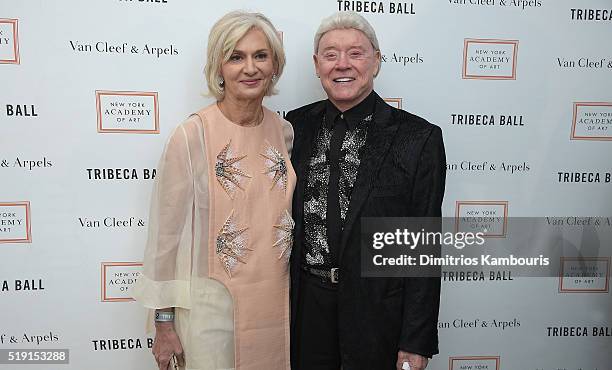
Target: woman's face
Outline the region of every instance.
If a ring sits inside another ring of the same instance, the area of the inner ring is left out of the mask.
[[[263,99],[275,71],[271,49],[263,32],[259,29],[253,28],[246,33],[239,41],[236,46],[228,61],[223,64],[221,68],[221,74],[224,80],[225,98],[237,100],[252,100]]]

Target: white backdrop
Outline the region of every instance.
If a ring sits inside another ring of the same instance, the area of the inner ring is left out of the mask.
[[[443,128],[448,164],[444,216],[467,215],[470,210],[501,217],[532,216],[610,216],[612,212],[612,89],[612,1],[588,0],[579,2],[564,0],[427,0],[369,2],[336,0],[286,1],[107,0],[89,1],[0,0],[0,348],[70,348],[70,365],[0,365],[7,369],[154,369],[154,363],[144,329],[144,310],[129,298],[128,289],[139,274],[144,245],[152,174],[169,132],[189,114],[212,102],[201,95],[205,90],[203,71],[207,35],[214,21],[230,10],[246,9],[264,12],[282,32],[288,64],[279,84],[280,94],[265,101],[266,106],[281,113],[325,97],[312,67],[312,38],[321,18],[339,10],[357,10],[371,22],[379,35],[384,61],[374,89],[391,103],[427,119]],[[612,301],[609,290],[610,255],[593,266],[603,275],[595,279],[536,278],[493,281],[443,281],[440,321],[440,353],[430,364],[430,369],[549,370],[612,370]]]

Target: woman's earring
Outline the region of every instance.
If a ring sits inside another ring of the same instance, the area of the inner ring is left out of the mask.
[[[273,82],[277,82],[276,81],[278,77],[276,73],[274,73],[271,78]]]
[[[219,76],[217,80],[217,82],[219,86],[219,87],[223,89],[224,87],[224,81],[223,77]]]

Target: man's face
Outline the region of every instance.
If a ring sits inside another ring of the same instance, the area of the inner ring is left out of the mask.
[[[375,50],[365,34],[355,29],[337,29],[325,33],[320,40],[317,54],[313,56],[317,74],[320,78],[323,87],[332,103],[342,111],[346,111],[361,102],[373,89],[373,79],[379,67],[380,59],[380,52]]]

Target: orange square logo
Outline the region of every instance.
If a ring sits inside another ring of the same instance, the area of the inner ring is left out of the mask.
[[[384,101],[388,103],[390,105],[398,109],[402,109],[402,98],[385,98]]]
[[[462,357],[449,357],[449,370],[463,370],[468,369],[491,370],[500,370],[500,356],[466,356]]]
[[[18,19],[0,19],[0,64],[20,64],[18,30]]]
[[[19,201],[17,202],[0,202],[0,243],[32,243],[30,201]]]
[[[609,288],[611,257],[561,257],[559,280],[559,293],[609,293]]]
[[[109,91],[96,91],[97,124],[99,133],[122,133],[145,134],[159,134],[159,115],[158,92]]]
[[[130,289],[140,276],[143,264],[138,262],[101,262],[101,302],[122,302],[131,301],[135,300],[130,296]]]
[[[464,45],[462,79],[508,80],[516,80],[516,71],[519,40],[477,39],[464,39]]]
[[[470,232],[474,233],[481,232],[485,238],[505,238],[507,231],[508,201],[456,201],[455,224],[455,232]]]
[[[607,141],[612,140],[612,102],[574,102],[573,107],[573,115],[571,135],[571,140],[590,140]]]

